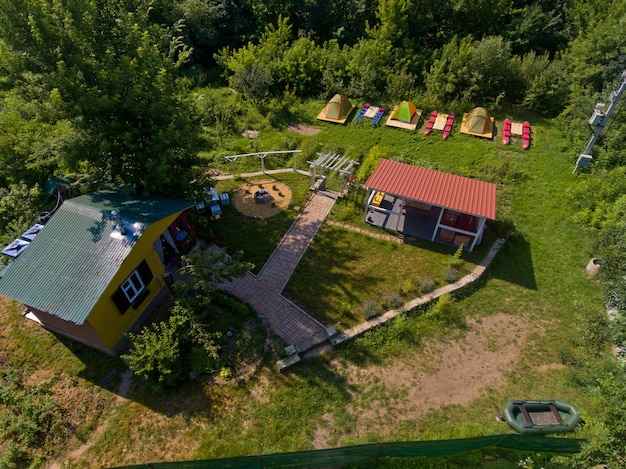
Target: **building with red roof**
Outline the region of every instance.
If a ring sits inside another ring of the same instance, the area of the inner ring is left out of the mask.
[[[414,236],[456,245],[463,244],[465,248],[471,251],[481,240],[487,219],[496,219],[496,188],[495,184],[386,159],[383,158],[365,184],[368,194],[365,210],[365,219],[368,223]]]

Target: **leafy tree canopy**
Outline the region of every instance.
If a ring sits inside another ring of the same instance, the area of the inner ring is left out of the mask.
[[[178,78],[178,70],[192,52],[181,42],[180,23],[168,28],[152,23],[149,15],[151,2],[144,0],[122,3],[111,0],[87,2],[65,0],[51,3],[44,0],[25,2],[18,0],[1,0],[0,5],[0,68],[5,84],[24,96],[31,96],[43,107],[51,107],[57,115],[50,118],[49,124],[56,127],[62,120],[70,122],[73,130],[65,133],[71,137],[71,146],[52,142],[54,146],[68,149],[59,165],[93,174],[101,185],[129,184],[146,193],[157,192],[180,195],[191,178],[190,170],[195,162],[197,129],[190,104],[185,96],[186,84]]]

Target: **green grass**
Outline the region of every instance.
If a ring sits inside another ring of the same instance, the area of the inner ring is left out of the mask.
[[[516,335],[515,325],[532,325],[532,332],[500,382],[489,382],[481,395],[464,405],[451,405],[408,420],[394,409],[406,398],[402,390],[360,374],[373,364],[387,370],[410,365],[427,375],[438,366],[427,355],[432,344],[454,344],[468,333],[463,324],[443,323],[432,317],[428,306],[407,313],[333,350],[329,356],[303,362],[283,375],[273,370],[274,356],[268,358],[267,367],[250,381],[236,386],[221,386],[197,381],[158,397],[135,384],[128,400],[115,400],[104,390],[92,386],[118,366],[116,362],[67,344],[40,328],[25,326],[14,309],[3,316],[5,350],[22,362],[75,377],[74,393],[83,393],[85,401],[108,398],[109,405],[95,409],[79,439],[59,449],[59,459],[88,440],[90,448],[66,463],[66,467],[100,467],[156,461],[206,458],[310,449],[319,428],[329,432],[325,441],[332,446],[381,441],[454,438],[507,432],[507,428],[494,420],[494,407],[513,397],[558,397],[574,403],[584,416],[601,416],[603,411],[578,383],[577,370],[563,359],[581,350],[576,340],[584,324],[579,313],[581,305],[603,312],[603,294],[600,284],[586,276],[585,266],[592,254],[587,239],[573,222],[567,191],[577,181],[572,171],[576,155],[551,122],[532,119],[534,140],[530,150],[467,136],[455,133],[445,142],[440,136],[350,123],[344,127],[314,121],[323,103],[317,102],[293,111],[299,120],[320,126],[322,133],[306,137],[264,126],[256,143],[236,137],[220,150],[222,155],[244,153],[255,145],[261,150],[278,150],[285,141],[305,150],[298,163],[306,170],[306,160],[317,151],[334,151],[361,161],[376,144],[392,157],[494,182],[498,185],[498,223],[490,222],[485,241],[475,253],[462,255],[468,272],[482,257],[505,223],[515,227],[512,235],[482,279],[458,294],[455,303],[467,320],[481,320],[501,313],[513,319],[511,329],[497,332],[505,337]],[[401,246],[325,224],[311,245],[288,286],[288,295],[330,325],[346,327],[359,321],[358,304],[397,291],[406,280],[429,274],[440,283],[443,263],[454,249],[422,241]],[[220,221],[198,220],[199,234],[213,233],[229,251],[244,250],[246,259],[261,267],[297,214],[293,207],[267,220],[245,219],[226,206]],[[515,454],[501,452],[500,461],[487,462],[484,452],[426,461],[438,467],[515,467]],[[295,204],[305,207],[310,181],[291,172],[274,176],[291,187]],[[362,222],[362,212],[345,200],[336,206],[330,218],[367,229],[373,229]],[[380,401],[376,424],[355,434],[359,411],[370,409]],[[219,181],[218,190],[234,190],[243,180]],[[414,460],[386,461],[381,467],[410,467]],[[259,162],[251,160],[236,169],[258,170]],[[589,435],[584,427],[575,436]],[[407,356],[420,358],[407,364]],[[219,159],[207,151],[207,159]]]
[[[243,259],[254,264],[254,271],[258,272],[299,213],[305,206],[309,196],[310,179],[295,172],[287,172],[263,177],[263,179],[274,179],[288,185],[292,192],[292,201],[289,208],[270,218],[260,219],[241,215],[232,204],[222,207],[222,217],[217,221],[204,216],[194,216],[193,223],[197,230],[199,236],[206,238],[216,236],[216,243],[231,254],[240,251],[244,253]],[[260,179],[256,177],[246,179],[238,177],[217,182],[216,187],[219,192],[227,192],[232,194],[236,189],[247,182]]]
[[[446,284],[443,273],[455,249],[422,241],[415,244],[399,244],[391,241],[376,239],[367,235],[328,225],[324,225],[314,239],[287,286],[286,294],[323,323],[341,330],[355,325],[365,319],[359,312],[359,306],[369,299],[382,304],[386,297],[398,294],[406,301],[422,294],[418,288],[421,277],[429,277],[435,281],[435,288]],[[465,262],[460,275],[469,273],[476,265]]]

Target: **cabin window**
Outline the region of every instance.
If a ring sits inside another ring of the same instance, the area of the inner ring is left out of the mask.
[[[129,303],[133,303],[144,289],[145,286],[138,272],[134,271],[124,283],[120,287],[124,293]]]
[[[113,295],[112,298],[123,315],[128,310],[131,305],[136,309],[140,306],[144,299],[148,296],[149,292],[146,287],[152,279],[153,275],[145,259],[119,287]]]

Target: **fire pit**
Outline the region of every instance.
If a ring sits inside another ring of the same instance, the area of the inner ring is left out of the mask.
[[[260,203],[266,203],[272,200],[273,198],[269,192],[270,191],[268,191],[264,189],[260,189],[254,193],[254,198],[255,202]]]

